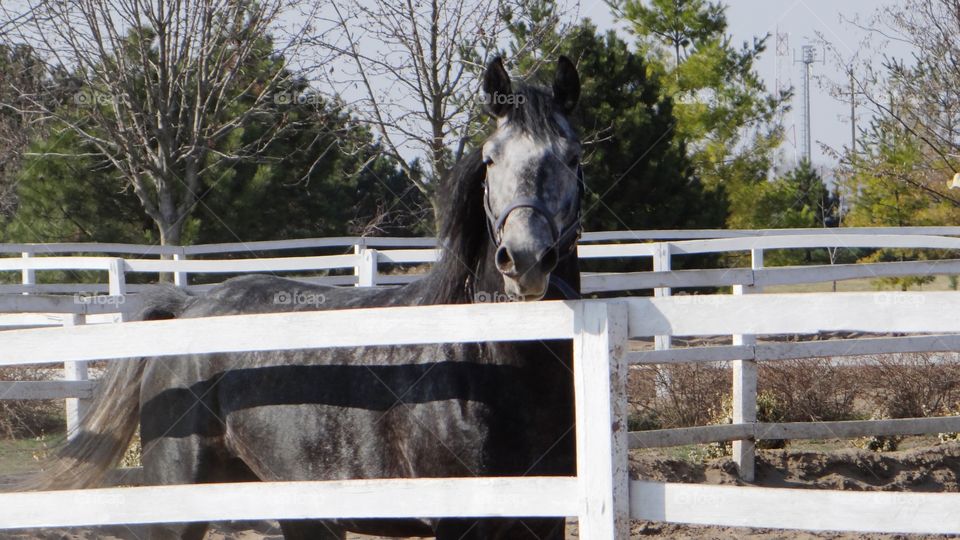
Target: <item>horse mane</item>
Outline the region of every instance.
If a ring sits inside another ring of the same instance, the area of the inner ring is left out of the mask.
[[[483,270],[482,266],[490,244],[483,205],[483,185],[487,169],[482,161],[481,149],[477,148],[461,159],[449,172],[438,192],[439,208],[439,241],[442,251],[442,256],[431,273],[432,282],[429,293],[432,303],[468,303],[472,301],[467,286],[468,280],[478,280]]]

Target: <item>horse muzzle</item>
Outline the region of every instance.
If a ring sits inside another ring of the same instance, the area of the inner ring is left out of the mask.
[[[506,240],[497,247],[495,258],[495,263],[498,270],[504,278],[504,288],[508,296],[514,299],[524,301],[533,301],[542,299],[547,291],[551,273],[557,265],[559,257],[557,247],[551,242],[511,242]]]

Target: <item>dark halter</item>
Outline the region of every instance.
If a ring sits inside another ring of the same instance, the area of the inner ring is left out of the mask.
[[[484,178],[484,210],[486,214],[489,237],[496,248],[500,247],[502,239],[502,230],[510,214],[515,210],[522,208],[529,208],[535,213],[540,215],[549,224],[552,241],[552,249],[557,256],[558,261],[564,259],[574,252],[581,233],[582,201],[585,190],[582,168],[578,165],[577,170],[578,192],[577,196],[575,217],[561,229],[557,227],[553,215],[542,202],[534,198],[522,197],[513,200],[498,216],[493,211],[490,205],[487,183]],[[554,275],[550,275],[550,285],[560,291],[566,299],[577,299],[581,296],[567,283]]]

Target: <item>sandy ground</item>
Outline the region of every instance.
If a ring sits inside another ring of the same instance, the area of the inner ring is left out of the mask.
[[[879,454],[854,449],[826,452],[787,450],[763,450],[758,453],[756,485],[788,488],[817,489],[946,492],[960,492],[960,442]],[[720,539],[788,539],[792,540],[825,539],[913,540],[939,538],[944,536],[840,533],[812,533],[793,531],[675,525],[646,522],[633,522],[631,538]],[[655,455],[634,455],[631,459],[632,477],[661,481],[735,485],[743,483],[736,478],[735,468],[729,459],[720,459],[701,464]],[[141,528],[112,527],[97,529],[49,529],[0,533],[0,540],[132,540],[145,537]],[[217,524],[207,536],[207,540],[282,540],[275,522]],[[568,539],[578,538],[576,524],[572,520],[568,525]],[[369,539],[373,537],[351,536],[351,540]]]

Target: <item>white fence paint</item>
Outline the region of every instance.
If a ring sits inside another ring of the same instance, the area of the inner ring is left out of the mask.
[[[632,481],[630,487],[631,518],[683,523],[831,531],[845,530],[863,532],[950,534],[960,532],[960,514],[956,510],[959,495],[944,493],[860,492],[826,490],[741,487]]]
[[[955,293],[895,293],[901,313],[877,309],[875,293],[827,293],[803,295],[706,296],[703,304],[692,305],[682,297],[630,298],[611,305],[598,301],[552,302],[380,309],[222,317],[189,321],[157,321],[52,329],[19,330],[0,333],[0,363],[57,361],[52,357],[69,351],[69,360],[215,351],[227,346],[220,334],[225,331],[252,347],[292,348],[420,342],[574,338],[579,477],[575,478],[379,480],[337,482],[154,487],[0,495],[0,526],[9,527],[292,517],[339,517],[579,515],[582,538],[620,538],[627,507],[632,518],[720,525],[876,532],[959,533],[958,494],[850,492],[628,482],[624,465],[623,344],[626,337],[672,334],[761,334],[843,330],[897,332],[916,331],[917,325],[927,325],[941,332],[960,332],[960,306]],[[899,421],[835,423],[818,428],[800,424],[710,426],[702,429],[733,432],[740,437],[793,436],[830,428],[851,435],[884,429],[911,432],[919,428],[953,428],[957,417]],[[299,336],[304,327],[333,329]],[[257,328],[264,328],[254,340],[246,336]],[[632,434],[629,438],[643,440],[648,434]],[[136,343],[119,345],[135,335]],[[430,324],[442,317],[446,325]]]
[[[285,272],[354,269],[353,276],[332,276],[313,280],[339,285],[359,283],[361,267],[369,273],[364,278],[372,284],[398,284],[412,281],[416,276],[369,272],[372,262],[369,258],[365,267],[359,263],[365,250],[373,251],[378,268],[382,264],[428,264],[437,260],[436,240],[425,238],[366,238],[344,237],[175,247],[145,246],[118,244],[0,244],[0,252],[19,255],[0,259],[0,271],[21,271],[21,285],[0,285],[0,292],[61,293],[103,292],[101,284],[37,284],[35,272],[46,270],[99,270],[109,272],[111,284],[127,273],[173,273],[176,285],[189,286],[189,273],[208,273]],[[941,261],[816,267],[774,268],[761,271],[724,270],[702,270],[669,272],[671,255],[778,249],[839,248],[879,248],[960,249],[960,239],[945,235],[960,235],[960,227],[910,227],[904,228],[878,228],[675,231],[636,231],[585,233],[579,248],[580,259],[654,257],[656,273],[584,274],[583,287],[584,292],[603,292],[656,288],[661,295],[669,294],[668,287],[693,287],[735,285],[766,285],[800,283],[916,273],[952,274],[960,272],[960,261]],[[261,252],[327,248],[354,249],[351,254],[322,256],[192,260],[187,257],[222,254],[248,255]],[[111,272],[110,257],[82,257],[36,256],[60,253],[134,254]],[[646,243],[649,239],[679,239],[663,243]],[[144,259],[145,256],[167,256],[173,259]]]
[[[0,528],[53,527],[174,522],[325,518],[362,518],[441,517],[574,516],[581,510],[577,505],[579,484],[576,478],[527,478],[399,479],[304,482],[232,483],[177,486],[129,487],[31,493],[0,494]]]
[[[625,339],[627,331],[627,311],[624,305],[580,301],[410,307],[232,316],[187,320],[148,321],[109,325],[15,330],[0,333],[0,365],[7,365],[162,356],[248,350],[274,350],[371,345],[554,339],[574,339],[575,406],[577,417],[578,477],[570,478],[379,480],[336,482],[130,488],[46,493],[0,494],[0,528],[119,523],[183,522],[231,519],[436,516],[578,516],[582,539],[623,538],[628,533]]]

